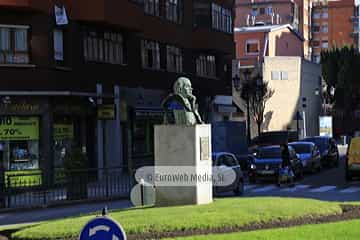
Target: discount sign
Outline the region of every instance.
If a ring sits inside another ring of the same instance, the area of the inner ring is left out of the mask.
[[[13,140],[38,140],[39,138],[39,119],[36,117],[21,117],[7,116],[3,116],[5,117],[0,117],[0,140],[6,141]]]

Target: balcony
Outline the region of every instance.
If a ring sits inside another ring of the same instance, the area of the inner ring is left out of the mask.
[[[142,19],[144,15],[142,5],[138,5],[131,1],[125,0],[99,0],[95,1],[83,0],[78,0],[71,3],[71,18],[84,21],[101,22],[121,26],[127,28],[133,28],[140,29],[142,24]]]

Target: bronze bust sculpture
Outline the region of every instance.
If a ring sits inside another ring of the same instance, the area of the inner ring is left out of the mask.
[[[189,79],[184,77],[179,77],[176,81],[173,86],[173,93],[169,94],[163,101],[162,105],[165,111],[164,120],[164,124],[190,125],[201,124],[203,123],[197,109],[196,101],[196,97],[192,93],[192,88],[191,83]]]

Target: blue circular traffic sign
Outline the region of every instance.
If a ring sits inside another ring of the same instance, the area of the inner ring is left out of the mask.
[[[80,234],[79,240],[126,240],[126,236],[124,231],[120,225],[115,221],[108,217],[104,216],[105,217],[95,217],[97,218],[91,220],[85,225]]]

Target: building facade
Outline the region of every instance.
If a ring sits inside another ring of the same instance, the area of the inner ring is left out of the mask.
[[[304,39],[303,44],[303,54],[306,59],[311,59],[311,48],[309,44],[310,40],[310,21],[311,13],[310,0],[298,0],[292,1],[288,0],[272,1],[248,0],[236,0],[236,12],[235,27],[253,26],[258,25],[281,25],[290,24],[295,32],[296,32]]]
[[[313,50],[312,61],[319,63],[320,60],[321,51],[335,47],[341,47],[345,45],[351,46],[352,45],[358,46],[359,37],[359,4],[353,0],[342,0],[338,1],[314,1],[312,4],[312,46]]]
[[[0,108],[1,123],[0,146],[3,166],[6,171],[42,169],[48,180],[52,178],[54,169],[63,167],[63,157],[65,152],[77,146],[86,152],[89,159],[89,167],[95,168],[110,167],[124,167],[128,170],[153,163],[153,125],[162,123],[161,100],[171,91],[173,82],[180,76],[189,77],[193,83],[194,93],[198,98],[200,114],[207,120],[212,101],[216,95],[231,95],[231,62],[234,56],[232,0],[221,1],[125,0],[80,1],[62,0],[48,0],[46,1],[0,1],[0,72],[2,83],[0,90],[1,101]],[[116,108],[111,119],[99,120],[97,110],[109,104]],[[216,110],[210,114],[217,114]]]
[[[321,98],[320,94],[321,86],[321,69],[319,65],[303,59],[300,57],[265,57],[263,68],[263,80],[269,83],[269,87],[274,90],[274,94],[269,100],[266,105],[264,117],[265,119],[262,127],[263,131],[270,131],[287,130],[298,131],[300,137],[311,136],[315,136],[319,134],[319,117],[321,114]]]

